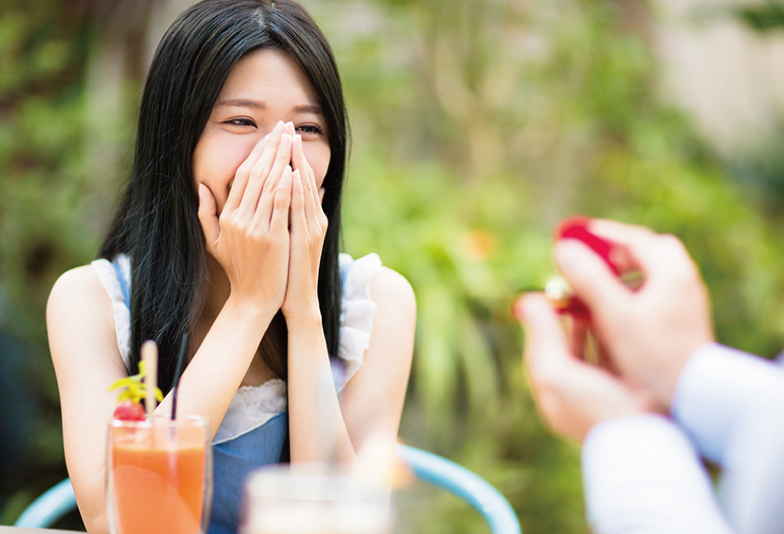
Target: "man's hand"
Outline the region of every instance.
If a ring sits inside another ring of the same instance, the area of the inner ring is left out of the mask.
[[[589,227],[591,232],[612,243],[625,257],[621,261],[642,271],[644,278],[642,286],[635,290],[626,287],[598,256],[580,242],[568,239],[558,241],[555,246],[555,256],[559,269],[592,313],[592,327],[602,346],[606,349],[614,367],[630,385],[649,389],[661,406],[670,407],[679,375],[689,356],[701,345],[714,341],[710,312],[709,296],[696,266],[681,242],[673,236],[657,234],[645,228],[601,220],[592,220]]]
[[[566,335],[555,312],[547,300],[540,294],[528,294],[520,298],[515,306],[515,313],[526,328],[524,362],[527,368],[537,406],[544,420],[553,431],[559,434],[582,442],[591,428],[607,419],[657,411],[652,396],[644,390],[630,386],[608,371],[582,361],[569,350]]]

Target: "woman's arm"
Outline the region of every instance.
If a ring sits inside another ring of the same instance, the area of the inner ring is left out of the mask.
[[[374,316],[369,349],[365,352],[363,365],[347,383],[341,395],[342,411],[351,440],[356,450],[360,450],[369,437],[382,436],[392,447],[396,441],[412,360],[416,319],[416,304],[413,290],[405,278],[393,270],[384,267],[372,278],[370,287],[371,299],[378,304]]]
[[[400,275],[389,269],[383,268],[371,281],[371,298],[377,303],[369,349],[365,352],[363,365],[347,384],[339,399],[335,391],[320,318],[308,321],[289,320],[289,401],[292,462],[325,461],[336,459],[342,462],[354,462],[358,452],[370,436],[387,441],[391,449],[396,439],[412,358],[416,314],[414,294],[408,282]]]
[[[57,378],[61,404],[65,459],[85,526],[91,534],[108,533],[105,503],[105,462],[107,427],[117,402],[117,392],[108,392],[108,388],[117,380],[128,375],[117,346],[111,300],[101,284],[94,269],[88,265],[71,270],[62,275],[53,287],[47,306],[47,324],[50,350]]]
[[[371,296],[377,304],[370,344],[363,366],[346,386],[340,401],[334,387],[317,295],[318,269],[328,221],[321,207],[321,196],[313,170],[306,160],[300,136],[294,134],[292,160],[294,166],[291,211],[291,248],[288,283],[282,309],[288,325],[288,386],[291,463],[337,460],[350,463],[356,461],[356,454],[370,435],[377,435],[388,441],[391,450],[396,437],[412,358],[415,318],[415,304],[413,292],[405,279],[393,271],[384,268],[371,280]]]
[[[108,533],[105,502],[105,461],[107,427],[117,403],[117,392],[107,391],[115,381],[127,375],[116,341],[112,304],[92,267],[84,266],[65,273],[54,286],[47,307],[47,321],[51,353],[57,377],[60,393],[66,461],[84,523],[91,534]],[[207,418],[214,436],[247,370],[274,312],[258,311],[227,301],[183,375],[179,392],[178,415],[198,414]],[[171,393],[154,412],[169,415],[171,410]]]

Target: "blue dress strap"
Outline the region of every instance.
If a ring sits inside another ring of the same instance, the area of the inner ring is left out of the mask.
[[[115,271],[117,278],[124,300],[126,306],[130,311],[130,293],[129,286],[119,262],[115,259],[112,263],[112,265]]]
[[[339,253],[339,269],[341,289],[345,284],[348,273],[354,261],[352,257],[348,254],[344,253]]]

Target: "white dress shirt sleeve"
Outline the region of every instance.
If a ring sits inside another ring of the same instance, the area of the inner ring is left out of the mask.
[[[594,427],[585,440],[582,452],[582,462],[588,520],[594,532],[600,534],[732,534],[717,503],[710,480],[701,463],[697,451],[682,431],[667,418],[655,415],[640,415],[609,420]]]
[[[784,370],[778,364],[729,348],[714,344],[702,346],[691,356],[680,376],[672,408],[673,416],[691,437],[703,455],[721,465],[724,470],[721,483],[721,500],[727,517],[739,534],[770,534],[783,532],[784,526]]]
[[[779,534],[784,532],[784,382],[781,389],[762,399],[755,405],[751,405],[750,409],[737,425],[736,432],[728,439],[720,495],[727,517],[739,534]]]
[[[672,405],[672,415],[692,439],[703,456],[720,465],[726,465],[726,452],[731,437],[737,434],[739,426],[749,412],[751,406],[759,405],[769,395],[778,391],[784,391],[784,374],[779,365],[752,355],[713,343],[702,346],[690,357],[683,370],[679,379]]]

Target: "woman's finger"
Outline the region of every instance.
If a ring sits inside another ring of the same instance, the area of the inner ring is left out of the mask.
[[[217,245],[220,233],[220,225],[217,213],[216,203],[213,195],[209,189],[205,184],[201,183],[198,186],[199,204],[198,215],[205,238],[205,245],[207,250],[212,256],[217,258]]]
[[[305,158],[304,164],[304,168],[306,172],[307,176],[302,178],[307,180],[309,185],[308,190],[313,197],[314,204],[321,205],[321,198],[319,194],[319,189],[316,184],[315,178],[315,174],[312,167],[309,164]],[[303,155],[304,157],[304,150]]]
[[[291,136],[286,133],[286,125],[282,123],[282,133],[279,147],[275,153],[271,168],[265,181],[253,215],[253,220],[255,225],[263,223],[265,228],[269,228],[274,206],[277,188],[285,170],[289,165],[291,150]]]
[[[287,165],[284,170],[276,188],[275,192],[272,212],[269,224],[270,230],[274,233],[287,231],[289,219],[292,196],[292,177],[293,173],[291,167]]]
[[[295,170],[299,169],[302,175],[303,183],[306,187],[306,195],[311,188],[314,192],[316,190],[311,187],[307,187],[309,182],[315,185],[315,175],[313,169],[309,164],[305,155],[301,135],[295,135],[294,140],[292,154],[292,165]]]
[[[304,181],[312,172],[305,155],[301,135],[297,134],[294,137],[294,141],[292,155],[292,165],[295,170],[299,169],[302,175]]]
[[[282,128],[277,128],[258,142],[251,153],[240,166],[235,173],[224,210],[234,211],[239,207],[244,196],[245,190],[250,177],[250,173],[257,160],[265,149],[270,139],[279,133]]]
[[[318,210],[319,208],[315,200],[317,197],[317,193],[315,190],[315,185],[307,174],[301,172],[302,177],[304,201],[304,214],[307,225],[307,229],[310,235],[320,232],[320,222],[318,219]]]
[[[276,158],[281,145],[284,129],[284,124],[280,121],[271,134],[259,156],[252,163],[252,168],[248,171],[249,175],[246,187],[239,206],[241,216],[251,218],[256,209],[258,204],[262,189],[269,175],[272,166]]]
[[[295,169],[292,174],[292,191],[291,214],[291,232],[292,236],[297,235],[307,235],[307,223],[305,210],[306,202],[306,196],[304,192],[303,181],[300,169]]]
[[[281,137],[281,141],[274,159],[272,167],[267,178],[264,183],[262,195],[266,193],[270,193],[275,191],[286,167],[291,167],[292,138],[289,134],[284,132]]]

